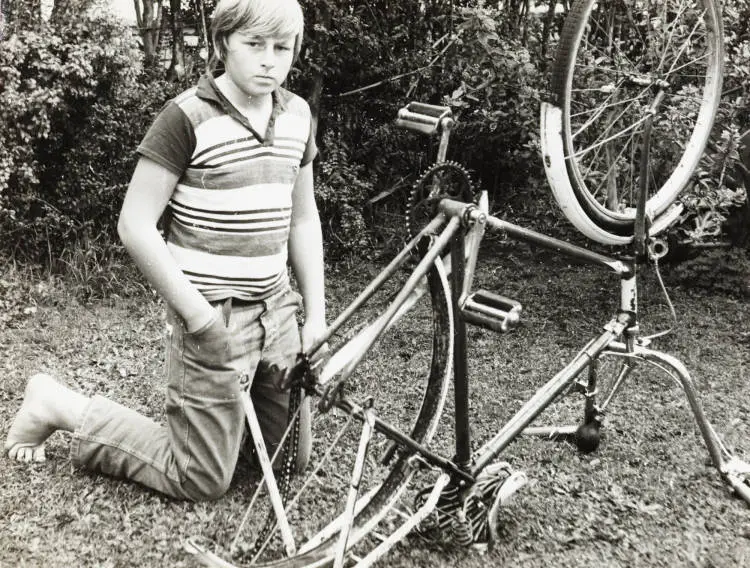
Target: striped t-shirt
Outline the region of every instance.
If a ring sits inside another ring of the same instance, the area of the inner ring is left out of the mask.
[[[168,204],[167,246],[181,269],[210,302],[230,297],[249,300],[264,299],[288,284],[287,263],[287,247],[292,207],[292,192],[299,169],[313,160],[317,152],[311,127],[310,108],[303,99],[283,89],[273,92],[273,110],[266,133],[262,137],[218,89],[212,77],[204,76],[196,86],[167,102],[136,151],[181,176]]]

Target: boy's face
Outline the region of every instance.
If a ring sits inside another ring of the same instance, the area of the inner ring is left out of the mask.
[[[284,82],[291,68],[294,57],[294,36],[260,36],[250,33],[237,31],[228,36],[226,44],[227,48],[224,63],[226,72],[234,84],[248,97],[255,97],[269,94]]]

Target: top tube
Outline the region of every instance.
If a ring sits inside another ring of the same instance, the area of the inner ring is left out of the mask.
[[[487,225],[495,231],[503,233],[517,240],[534,244],[542,247],[588,263],[608,268],[623,278],[630,278],[633,274],[633,267],[622,261],[569,243],[505,221],[493,216],[488,216]],[[450,216],[471,220],[472,216],[483,213],[473,204],[469,204],[449,199],[443,199],[439,205],[441,211]]]

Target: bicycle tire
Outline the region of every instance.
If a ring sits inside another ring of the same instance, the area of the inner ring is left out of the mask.
[[[559,204],[583,211],[584,219],[568,218],[588,236],[606,244],[631,242],[634,229],[636,190],[640,183],[640,137],[646,113],[654,98],[651,93],[662,89],[665,94],[654,119],[647,185],[648,197],[646,210],[652,220],[663,214],[688,184],[699,162],[709,138],[721,94],[723,49],[721,13],[716,0],[620,0],[612,2],[576,0],[565,21],[551,77],[551,104],[562,110],[562,128],[546,135],[561,138],[566,174],[570,183],[552,187]]]
[[[380,381],[365,381],[368,388],[359,393],[356,386],[347,387],[346,395],[348,399],[359,400],[369,392],[375,395],[375,410],[379,408],[378,398],[400,395],[400,399],[392,400],[394,407],[383,414],[377,411],[378,416],[399,427],[410,421],[410,426],[401,430],[420,443],[427,444],[436,430],[446,397],[452,365],[453,339],[452,329],[453,321],[450,292],[446,273],[439,258],[427,274],[427,291],[421,301],[425,306],[415,306],[412,311],[419,311],[418,319],[430,312],[432,331],[428,341],[431,346],[431,354],[420,354],[420,363],[425,363],[429,357],[429,366],[418,389],[413,386],[418,381],[411,373],[411,360],[404,365],[405,376],[379,377]],[[399,449],[388,466],[384,466],[379,474],[373,473],[367,482],[379,484],[371,493],[366,504],[355,516],[349,538],[349,548],[356,546],[367,547],[362,542],[408,484],[411,477],[409,463],[410,451]],[[256,562],[248,565],[263,567],[327,566],[332,563],[340,533],[336,531],[311,548],[294,556],[273,558],[264,555]],[[342,505],[346,502],[346,493],[338,500],[328,487],[318,487],[318,492],[326,495],[308,495],[314,511],[322,515],[326,513],[325,506],[317,502],[329,504],[334,503]],[[402,331],[396,329],[400,322],[389,328],[385,334],[406,334],[401,340],[412,341],[408,323]],[[419,391],[421,398],[414,413],[407,410],[415,397],[405,394]],[[371,369],[394,368],[393,361],[376,361]],[[398,359],[401,355],[390,350],[378,352],[381,358],[390,355],[390,359]],[[310,535],[310,527],[296,527],[292,524],[293,531]],[[323,442],[321,451],[327,449],[328,432],[318,434]],[[340,489],[344,492],[348,487],[350,471],[344,467],[346,480]],[[300,523],[309,523],[310,515],[299,511]],[[350,439],[356,454],[359,432]],[[366,359],[359,364],[355,373],[368,364]],[[374,434],[383,442],[389,442],[383,434]],[[333,347],[329,361],[335,358],[337,349]],[[374,462],[367,465],[370,470],[377,470]],[[360,496],[367,492],[367,488],[361,487]],[[305,481],[302,475],[296,483],[301,484]],[[324,414],[329,417],[335,414],[335,410]],[[326,481],[336,482],[332,474]],[[409,379],[410,386],[404,386],[405,378]],[[397,390],[385,392],[395,386]],[[409,349],[410,345],[404,345],[404,350]],[[413,422],[406,419],[413,416]]]

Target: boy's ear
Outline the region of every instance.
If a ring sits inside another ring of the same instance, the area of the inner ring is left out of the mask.
[[[228,38],[225,34],[216,39],[219,41],[214,41],[214,53],[217,60],[223,63],[228,49]]]

